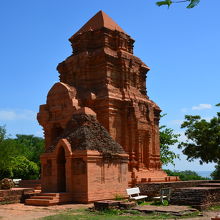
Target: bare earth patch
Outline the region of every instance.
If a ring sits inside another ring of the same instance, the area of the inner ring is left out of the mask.
[[[0,205],[0,219],[3,220],[31,220],[60,213],[69,209],[75,209],[88,208],[93,206],[93,204],[72,204],[58,205],[46,207],[23,205],[25,204],[16,203],[18,204],[12,204]]]
[[[69,209],[83,209],[88,208],[93,206],[93,204],[73,204],[59,205],[46,207],[32,206],[22,204],[18,203],[20,204],[12,204],[0,205],[0,219],[3,220],[29,220],[38,219],[47,216],[58,214],[66,211]],[[213,217],[217,215],[220,211],[206,211],[208,212],[203,212],[203,216],[201,216],[194,218],[186,218],[184,219],[199,220],[210,220],[212,216]],[[173,208],[170,205],[169,208]]]

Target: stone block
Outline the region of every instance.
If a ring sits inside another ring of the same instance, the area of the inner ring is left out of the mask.
[[[94,206],[96,210],[102,210],[111,209],[115,209],[119,207],[119,201],[109,200],[105,200],[103,201],[98,201],[94,202]]]

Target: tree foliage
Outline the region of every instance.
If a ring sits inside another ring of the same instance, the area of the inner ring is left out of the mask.
[[[44,147],[44,141],[43,139],[39,137],[35,137],[34,135],[25,135],[17,134],[15,139],[13,140],[19,145],[23,147],[21,147],[22,155],[23,155],[29,160],[34,162],[40,165],[39,156],[40,158],[41,153],[43,153]]]
[[[181,128],[185,128],[185,135],[188,139],[186,141],[179,144],[179,148],[181,148],[184,150],[182,152],[186,155],[188,160],[191,161],[195,159],[200,159],[200,164],[211,162],[220,163],[220,112],[216,112],[218,114],[209,121],[206,120],[197,115],[196,116],[188,115],[185,116],[185,121],[182,123]]]
[[[215,166],[215,170],[212,172],[210,176],[211,176],[213,180],[220,180],[220,163],[216,163],[218,164]]]
[[[171,150],[170,151],[170,147],[177,143],[178,143],[178,137],[180,136],[179,134],[175,134],[173,129],[169,128],[168,129],[165,125],[161,125],[163,126],[160,126],[160,148],[161,160],[164,166],[170,163],[174,165],[174,159],[180,158],[179,157],[179,155],[175,153]],[[160,116],[163,117],[164,115]]]
[[[13,177],[13,178],[30,179],[37,179],[39,176],[39,169],[40,169],[36,163],[27,159],[25,156],[17,156],[12,158],[12,166],[10,167],[12,171]]]
[[[200,0],[178,0],[174,1],[170,0],[165,0],[161,1],[157,1],[156,4],[159,6],[168,6],[168,9],[172,4],[179,3],[187,3],[187,7],[185,8],[193,8],[199,4],[200,2]]]
[[[188,170],[182,171],[177,171],[165,170],[165,171],[168,175],[169,176],[179,176],[180,180],[184,181],[193,180],[206,180],[209,178],[202,177],[198,175],[195,171]]]
[[[6,135],[6,130],[4,126],[0,126],[0,179],[7,178],[14,178],[31,179],[39,177],[40,163],[39,159],[40,155],[43,151],[44,145],[44,141],[42,138],[31,135],[16,135],[16,138],[8,138]]]
[[[0,143],[5,139],[6,135],[6,131],[5,126],[0,126]]]

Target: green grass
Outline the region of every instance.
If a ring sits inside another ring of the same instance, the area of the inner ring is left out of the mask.
[[[143,202],[138,202],[138,205],[142,205],[140,206],[147,205],[162,206],[168,206],[169,204],[170,203],[166,200],[163,200],[163,204],[161,201],[151,201],[145,202],[147,201]]]
[[[2,201],[1,203],[0,201],[0,205],[12,204],[16,202],[13,201]]]
[[[120,200],[118,201],[122,200],[125,200],[125,197],[123,195],[117,194],[115,196],[115,200]]]
[[[213,211],[219,211],[220,209],[220,205],[214,205],[210,207],[209,206],[208,210]]]
[[[132,220],[136,220],[165,219],[176,219],[191,218],[195,217],[200,213],[198,212],[189,214],[182,217],[179,217],[164,213],[158,213],[144,214],[140,212],[133,210],[115,210],[93,211],[93,212],[83,209],[85,210],[80,209],[82,210],[69,210],[65,212],[58,214],[42,218],[42,220],[61,220],[59,219],[66,220],[127,220],[125,219]]]

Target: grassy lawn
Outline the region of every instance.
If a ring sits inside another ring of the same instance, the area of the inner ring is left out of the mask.
[[[90,211],[83,209],[85,210],[80,209],[82,210],[69,210],[60,214],[52,215],[54,216],[48,216],[41,219],[44,220],[61,220],[59,219],[66,220],[124,220],[122,219],[127,220],[126,219],[130,220],[159,219],[176,219],[191,218],[195,217],[199,214],[198,213],[194,213],[192,214],[179,217],[168,214],[160,214],[156,213],[148,214],[143,214],[137,211],[131,210],[129,211],[111,210],[99,212],[98,211],[94,212],[90,212]]]

